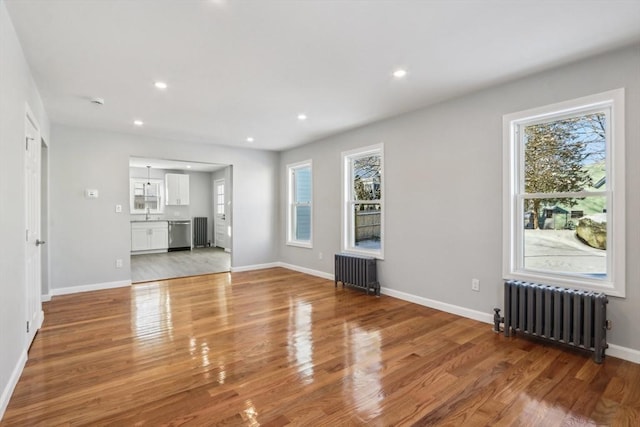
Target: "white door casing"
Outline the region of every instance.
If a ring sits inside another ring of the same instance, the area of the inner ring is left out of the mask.
[[[41,213],[41,197],[40,192],[41,176],[41,144],[38,126],[31,113],[27,111],[25,122],[25,138],[24,142],[25,152],[25,217],[26,250],[25,259],[26,296],[26,323],[25,328],[27,335],[27,345],[30,345],[42,323],[43,315],[41,301],[41,250],[40,246],[44,243],[40,239]]]
[[[228,241],[229,243],[228,211],[225,179],[219,179],[214,181],[214,244],[216,247],[220,247],[226,250],[229,248]]]

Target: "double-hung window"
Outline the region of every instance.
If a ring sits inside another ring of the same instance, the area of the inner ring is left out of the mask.
[[[312,247],[312,160],[292,164],[287,166],[288,182],[288,203],[287,226],[287,244],[295,246]]]
[[[383,258],[384,238],[384,203],[383,172],[383,144],[377,145],[342,153],[343,179],[342,251]]]
[[[595,95],[504,116],[503,122],[504,132],[503,274],[506,279],[528,280],[555,285],[605,292],[610,295],[625,296],[625,284],[624,89],[619,89]]]

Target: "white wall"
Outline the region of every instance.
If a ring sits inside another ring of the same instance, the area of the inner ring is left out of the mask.
[[[314,248],[308,249],[286,246],[284,231],[278,235],[282,261],[288,263],[329,273],[333,273],[333,254],[340,250],[340,156],[342,151],[383,142],[385,151],[385,196],[386,200],[385,259],[378,264],[382,286],[416,296],[491,314],[493,307],[502,307],[501,253],[502,249],[502,115],[509,113],[622,87],[626,88],[627,228],[627,299],[610,298],[609,317],[615,326],[608,336],[610,343],[640,351],[640,309],[640,203],[640,168],[634,166],[640,162],[640,45],[631,47],[472,94],[412,113],[381,122],[282,153],[280,161],[280,193],[285,195],[285,165],[307,159],[313,159],[314,211]],[[471,291],[471,278],[480,278],[481,293]],[[285,230],[285,198],[280,203],[281,229]],[[318,260],[319,251],[324,253],[324,260]]]
[[[207,239],[212,242],[211,231],[213,223],[212,198],[213,200],[212,191],[213,193],[212,177],[213,173],[207,172],[187,172],[190,176],[190,196],[189,215],[187,218],[192,219],[195,217],[207,217]]]
[[[26,357],[26,290],[24,269],[25,263],[25,195],[24,162],[25,112],[27,103],[37,119],[42,137],[49,141],[49,125],[47,116],[5,5],[4,1],[0,0],[0,243],[0,321],[0,419],[4,412],[14,385],[19,376]]]
[[[129,262],[130,242],[129,216],[125,209],[122,214],[115,213],[115,204],[129,206],[129,157],[133,156],[216,163],[232,164],[234,169],[234,194],[241,195],[235,199],[232,265],[238,267],[274,262],[278,259],[276,238],[278,234],[277,205],[278,196],[277,173],[278,154],[274,152],[242,149],[174,141],[72,127],[55,125],[52,129],[52,137],[55,142],[55,150],[50,150],[51,227],[50,250],[52,259],[51,284],[53,294],[57,289],[110,283],[130,280],[130,266]],[[83,194],[86,188],[99,189],[99,199],[86,199]],[[125,265],[120,270],[115,267],[115,259],[123,259]]]

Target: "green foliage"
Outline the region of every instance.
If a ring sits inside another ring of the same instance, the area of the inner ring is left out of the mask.
[[[603,114],[590,114],[555,121],[530,125],[525,128],[524,176],[526,193],[555,193],[583,191],[594,184],[590,168],[585,165],[604,160],[605,153],[604,144],[605,131]],[[534,228],[539,228],[538,221],[542,200],[538,199],[528,199],[526,209],[534,213]],[[546,207],[559,204],[568,207],[576,205],[580,199],[570,198],[545,198]]]

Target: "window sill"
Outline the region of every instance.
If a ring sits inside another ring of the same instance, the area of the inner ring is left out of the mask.
[[[546,274],[542,272],[528,271],[518,271],[509,273],[503,275],[504,280],[518,280],[553,286],[564,287],[585,291],[602,292],[608,296],[625,298],[625,293],[624,289],[617,289],[611,281],[601,281],[593,279],[570,276],[565,277],[551,274]]]
[[[384,256],[382,252],[376,252],[361,250],[359,250],[351,248],[347,248],[342,250],[342,253],[347,254],[359,256],[375,258],[379,260],[384,260]]]
[[[288,246],[298,247],[310,249],[314,247],[313,246],[311,242],[287,241],[286,244]]]

